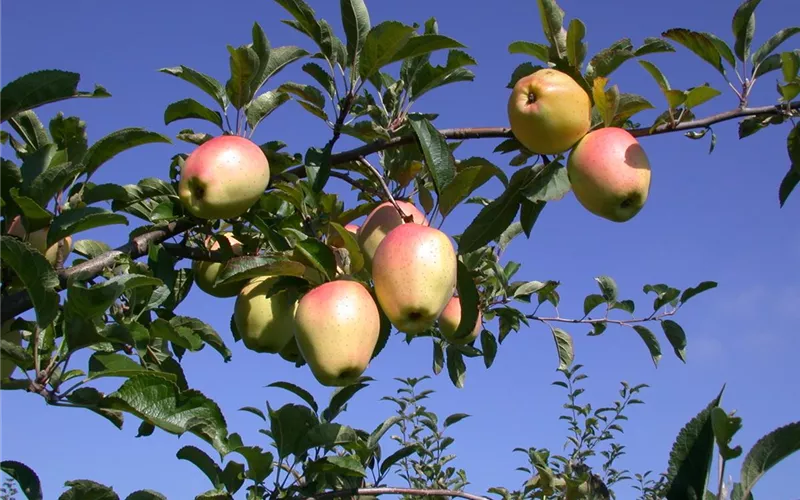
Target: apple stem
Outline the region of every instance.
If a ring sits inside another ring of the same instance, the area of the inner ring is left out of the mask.
[[[413,215],[406,215],[397,203],[383,177],[379,171],[364,157],[359,157],[358,161],[370,170],[374,175],[381,185],[388,199],[397,211],[404,222],[409,223],[413,222]]]

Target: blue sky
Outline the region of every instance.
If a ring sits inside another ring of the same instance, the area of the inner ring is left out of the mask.
[[[800,279],[799,193],[780,210],[776,190],[789,165],[785,146],[788,125],[739,141],[735,121],[715,126],[718,147],[709,156],[707,140],[691,141],[678,134],[641,139],[653,166],[653,181],[649,201],[638,217],[623,225],[596,218],[580,207],[572,194],[546,207],[529,241],[518,237],[504,257],[524,264],[519,279],[561,280],[562,317],[580,316],[584,296],[597,290],[592,277],[608,274],[617,280],[622,295],[635,300],[641,312],[653,301],[641,293],[642,284],[664,282],[683,289],[704,280],[719,281],[719,288],[693,299],[676,318],[688,333],[687,365],[677,360],[657,327],[665,356],[655,370],[643,343],[632,331],[611,327],[602,337],[585,337],[587,327],[565,328],[575,336],[576,360],[586,366],[586,399],[598,406],[612,402],[621,380],[651,385],[643,394],[646,405],[633,407],[623,440],[627,453],[618,465],[636,472],[664,470],[675,434],[727,384],[722,405],[745,419],[735,442],[747,449],[763,434],[800,417],[800,400],[796,397]],[[37,110],[47,120],[59,110],[87,121],[90,143],[119,128],[140,126],[172,136],[185,127],[211,131],[199,123],[163,124],[163,109],[171,102],[191,96],[207,104],[206,96],[180,80],[158,72],[159,68],[183,64],[225,80],[229,72],[226,45],[248,44],[253,21],[259,21],[274,45],[299,45],[312,51],[311,42],[280,22],[289,15],[274,2],[245,0],[225,9],[220,2],[50,2],[46,9],[34,2],[2,2],[2,85],[29,71],[52,68],[81,72],[83,89],[99,82],[113,94],[113,98],[60,103]],[[549,384],[558,377],[555,349],[548,328],[535,325],[505,339],[493,368],[486,370],[480,359],[468,360],[467,387],[456,390],[444,373],[425,384],[438,392],[428,405],[443,416],[459,411],[473,415],[452,428],[457,466],[467,469],[471,492],[483,493],[491,486],[519,487],[525,476],[515,470],[524,457],[511,451],[515,446],[549,447],[557,453],[567,431],[560,421],[562,390]],[[138,421],[130,416],[122,432],[92,413],[48,406],[32,393],[2,392],[2,458],[23,461],[39,472],[47,499],[60,495],[65,480],[86,478],[113,485],[122,497],[139,488],[153,488],[172,498],[188,498],[211,487],[199,470],[174,456],[185,443],[210,449],[190,434],[180,438],[158,430],[148,438],[135,438]],[[430,93],[413,109],[440,113],[437,127],[506,126],[507,83],[513,69],[527,58],[508,54],[507,45],[516,40],[544,42],[534,0],[469,3],[456,0],[429,2],[367,1],[373,25],[391,18],[410,23],[437,17],[441,33],[459,39],[477,60],[476,79]],[[293,399],[286,393],[263,386],[281,379],[305,386],[324,404],[332,391],[317,385],[306,369],[296,370],[277,357],[256,354],[233,342],[228,327],[234,299],[213,299],[195,288],[178,313],[201,318],[216,328],[232,348],[234,362],[226,364],[210,349],[186,356],[183,363],[190,385],[220,403],[231,431],[240,432],[248,442],[268,447],[256,417],[236,410],[243,406],[277,406]],[[562,2],[568,20],[577,16],[587,24],[590,55],[626,36],[636,45],[674,26],[713,32],[732,42],[730,20],[738,2],[677,0],[670,2]],[[355,398],[342,421],[369,430],[393,412],[393,404],[378,400],[399,387],[391,378],[431,374],[430,343],[420,341],[407,345],[397,336],[366,373],[378,380]],[[173,144],[148,145],[129,151],[100,169],[94,181],[127,184],[149,176],[167,178],[170,156],[193,147],[176,139]],[[288,103],[257,129],[256,141],[283,140],[294,153],[325,144],[330,130],[294,103]],[[725,81],[710,67],[680,46],[677,53],[650,55],[677,89],[708,83],[725,91]],[[757,13],[756,46],[792,20],[800,19],[800,4],[764,1]],[[611,76],[622,91],[640,93],[661,109],[665,103],[654,82],[637,62],[629,62]],[[800,467],[800,456],[794,456],[766,475],[755,490],[756,498],[789,498],[798,489],[789,472]],[[497,139],[465,142],[458,154],[486,156],[510,174],[509,157],[491,153]],[[775,72],[759,81],[750,101],[755,105],[775,103]],[[478,211],[474,204],[455,211],[442,229],[459,234]],[[316,0],[311,5],[341,33],[337,2]],[[697,109],[703,115],[736,107],[736,97],[729,92]],[[105,239],[115,246],[124,242],[129,228],[118,226],[102,233],[91,231],[81,237]],[[298,64],[282,72],[270,85],[290,80],[311,83]],[[482,191],[487,197],[498,194],[500,183],[492,180]],[[650,124],[658,112],[639,114],[638,121]],[[119,380],[97,385],[102,390],[113,392]],[[633,490],[620,486],[620,498],[633,498]],[[358,143],[343,137],[337,151]],[[345,186],[331,182],[330,187],[346,194]],[[728,470],[737,477],[741,459]],[[796,48],[797,37],[781,48]]]

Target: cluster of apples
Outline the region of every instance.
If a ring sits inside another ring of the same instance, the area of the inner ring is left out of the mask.
[[[507,110],[512,132],[516,139],[531,152],[544,155],[562,154],[571,149],[567,163],[567,170],[574,195],[583,207],[593,214],[615,222],[626,222],[640,212],[648,198],[651,176],[650,164],[643,149],[635,137],[625,129],[617,127],[607,127],[591,130],[592,106],[588,93],[568,74],[550,67],[533,72],[517,81],[509,98]]]
[[[456,294],[457,256],[453,243],[445,233],[430,226],[424,214],[409,202],[397,201],[397,209],[391,201],[380,204],[369,214],[362,225],[348,224],[345,229],[353,233],[365,258],[365,267],[371,276],[372,288],[351,276],[341,274],[335,279],[316,286],[301,296],[288,289],[272,290],[281,278],[274,276],[258,276],[244,283],[215,284],[224,263],[194,260],[195,282],[201,290],[215,297],[236,297],[232,320],[244,345],[255,352],[277,354],[289,361],[305,360],[315,378],[325,386],[344,386],[357,380],[368,367],[378,341],[381,327],[381,311],[400,332],[418,334],[438,324],[443,336],[453,343],[469,343],[481,332],[481,315],[467,337],[455,338],[461,317],[460,301]],[[201,218],[229,218],[241,215],[255,203],[269,181],[269,164],[262,151],[248,139],[237,136],[219,136],[199,146],[185,161],[179,184],[179,197],[190,212]],[[230,233],[222,233],[234,256],[243,254],[242,244]],[[326,238],[331,247],[345,246],[339,234]],[[221,246],[209,237],[206,247],[214,251]]]

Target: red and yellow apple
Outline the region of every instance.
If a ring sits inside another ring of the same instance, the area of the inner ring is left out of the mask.
[[[189,212],[198,217],[208,219],[234,218],[241,215],[254,205],[268,185],[270,177],[269,163],[264,153],[255,143],[244,137],[233,135],[222,135],[214,138],[202,144],[189,155],[181,170],[178,192],[180,199]]]
[[[440,330],[445,339],[454,344],[467,344],[475,340],[482,330],[482,313],[478,310],[478,317],[472,331],[465,337],[456,338],[455,335],[460,324],[462,311],[460,299],[458,296],[453,296],[447,304],[442,312],[438,322]]]
[[[370,292],[360,282],[349,280],[337,280],[318,285],[300,299],[295,316],[295,338],[300,351],[315,378],[324,386],[344,386],[355,382],[368,367],[380,333],[380,317],[378,308]]]
[[[389,320],[399,331],[411,334],[420,333],[433,325],[445,307],[455,291],[457,272],[457,257],[453,244],[445,233],[429,226],[411,223],[404,223],[389,232],[377,248],[372,265],[372,274],[377,300]]]
[[[567,164],[567,172],[572,186],[572,190],[579,203],[591,213],[614,222],[626,222],[640,212],[648,197],[651,179],[651,169],[647,155],[637,139],[626,130],[614,126],[595,130],[586,135],[571,151]]]
[[[530,151],[540,154],[557,154],[567,151],[587,133],[591,126],[591,101],[587,92],[568,74],[552,68],[544,68],[519,79],[514,86],[508,102],[507,112],[512,132],[516,139]]]
[[[372,210],[358,231],[358,241],[364,255],[366,265],[369,266],[380,243],[391,230],[403,224],[403,220],[391,202],[384,202]],[[413,217],[413,222],[417,224],[428,225],[428,221],[424,214],[411,203],[398,200],[397,203],[405,215]]]

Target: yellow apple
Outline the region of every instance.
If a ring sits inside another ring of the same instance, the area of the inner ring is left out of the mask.
[[[243,281],[237,281],[221,285],[215,286],[215,281],[222,270],[225,264],[224,262],[217,262],[194,260],[192,266],[194,273],[194,280],[198,287],[208,294],[218,298],[232,297],[238,294],[243,288]],[[227,239],[234,254],[238,256],[242,254],[242,244],[229,232],[221,235]],[[212,251],[220,249],[219,242],[209,237],[206,240],[206,247]]]
[[[417,334],[432,326],[440,315],[454,293],[457,274],[457,256],[453,245],[448,236],[440,230],[419,224],[405,223],[390,231],[377,248],[374,258],[372,274],[377,300],[389,320],[399,331],[411,334]]]
[[[300,299],[295,316],[295,336],[300,352],[308,364],[314,377],[324,386],[344,386],[355,382],[367,368],[376,345],[380,330],[380,318],[379,311],[371,294],[360,282],[349,280],[338,280],[325,283],[314,288]]]
[[[247,348],[256,352],[269,353],[278,353],[292,340],[294,333],[294,316],[297,305],[297,301],[285,289],[267,298],[267,294],[279,278],[262,276],[252,279],[243,287],[237,297],[234,308],[234,321],[237,330],[244,344]]]
[[[568,150],[589,131],[591,124],[591,101],[587,92],[570,76],[563,72],[546,67],[520,79],[514,86],[508,102],[507,111],[512,132],[516,139],[532,152],[540,154],[558,154]]]
[[[614,222],[626,222],[640,212],[648,197],[651,179],[651,170],[648,158],[644,150],[636,138],[623,128],[609,127],[595,130],[586,135],[571,151],[567,164],[567,172],[572,186],[572,190],[579,203],[591,213]]]
[[[240,216],[256,203],[268,185],[270,177],[269,163],[261,148],[249,139],[235,135],[222,135],[214,138],[197,147],[187,158],[181,170],[178,192],[180,199],[189,212],[198,217],[208,219],[234,218]]]
[[[439,319],[439,327],[441,332],[445,339],[454,344],[468,344],[477,338],[482,329],[482,313],[478,310],[478,317],[474,328],[467,337],[455,338],[454,336],[460,324],[462,311],[459,297],[453,296],[445,307]]]

